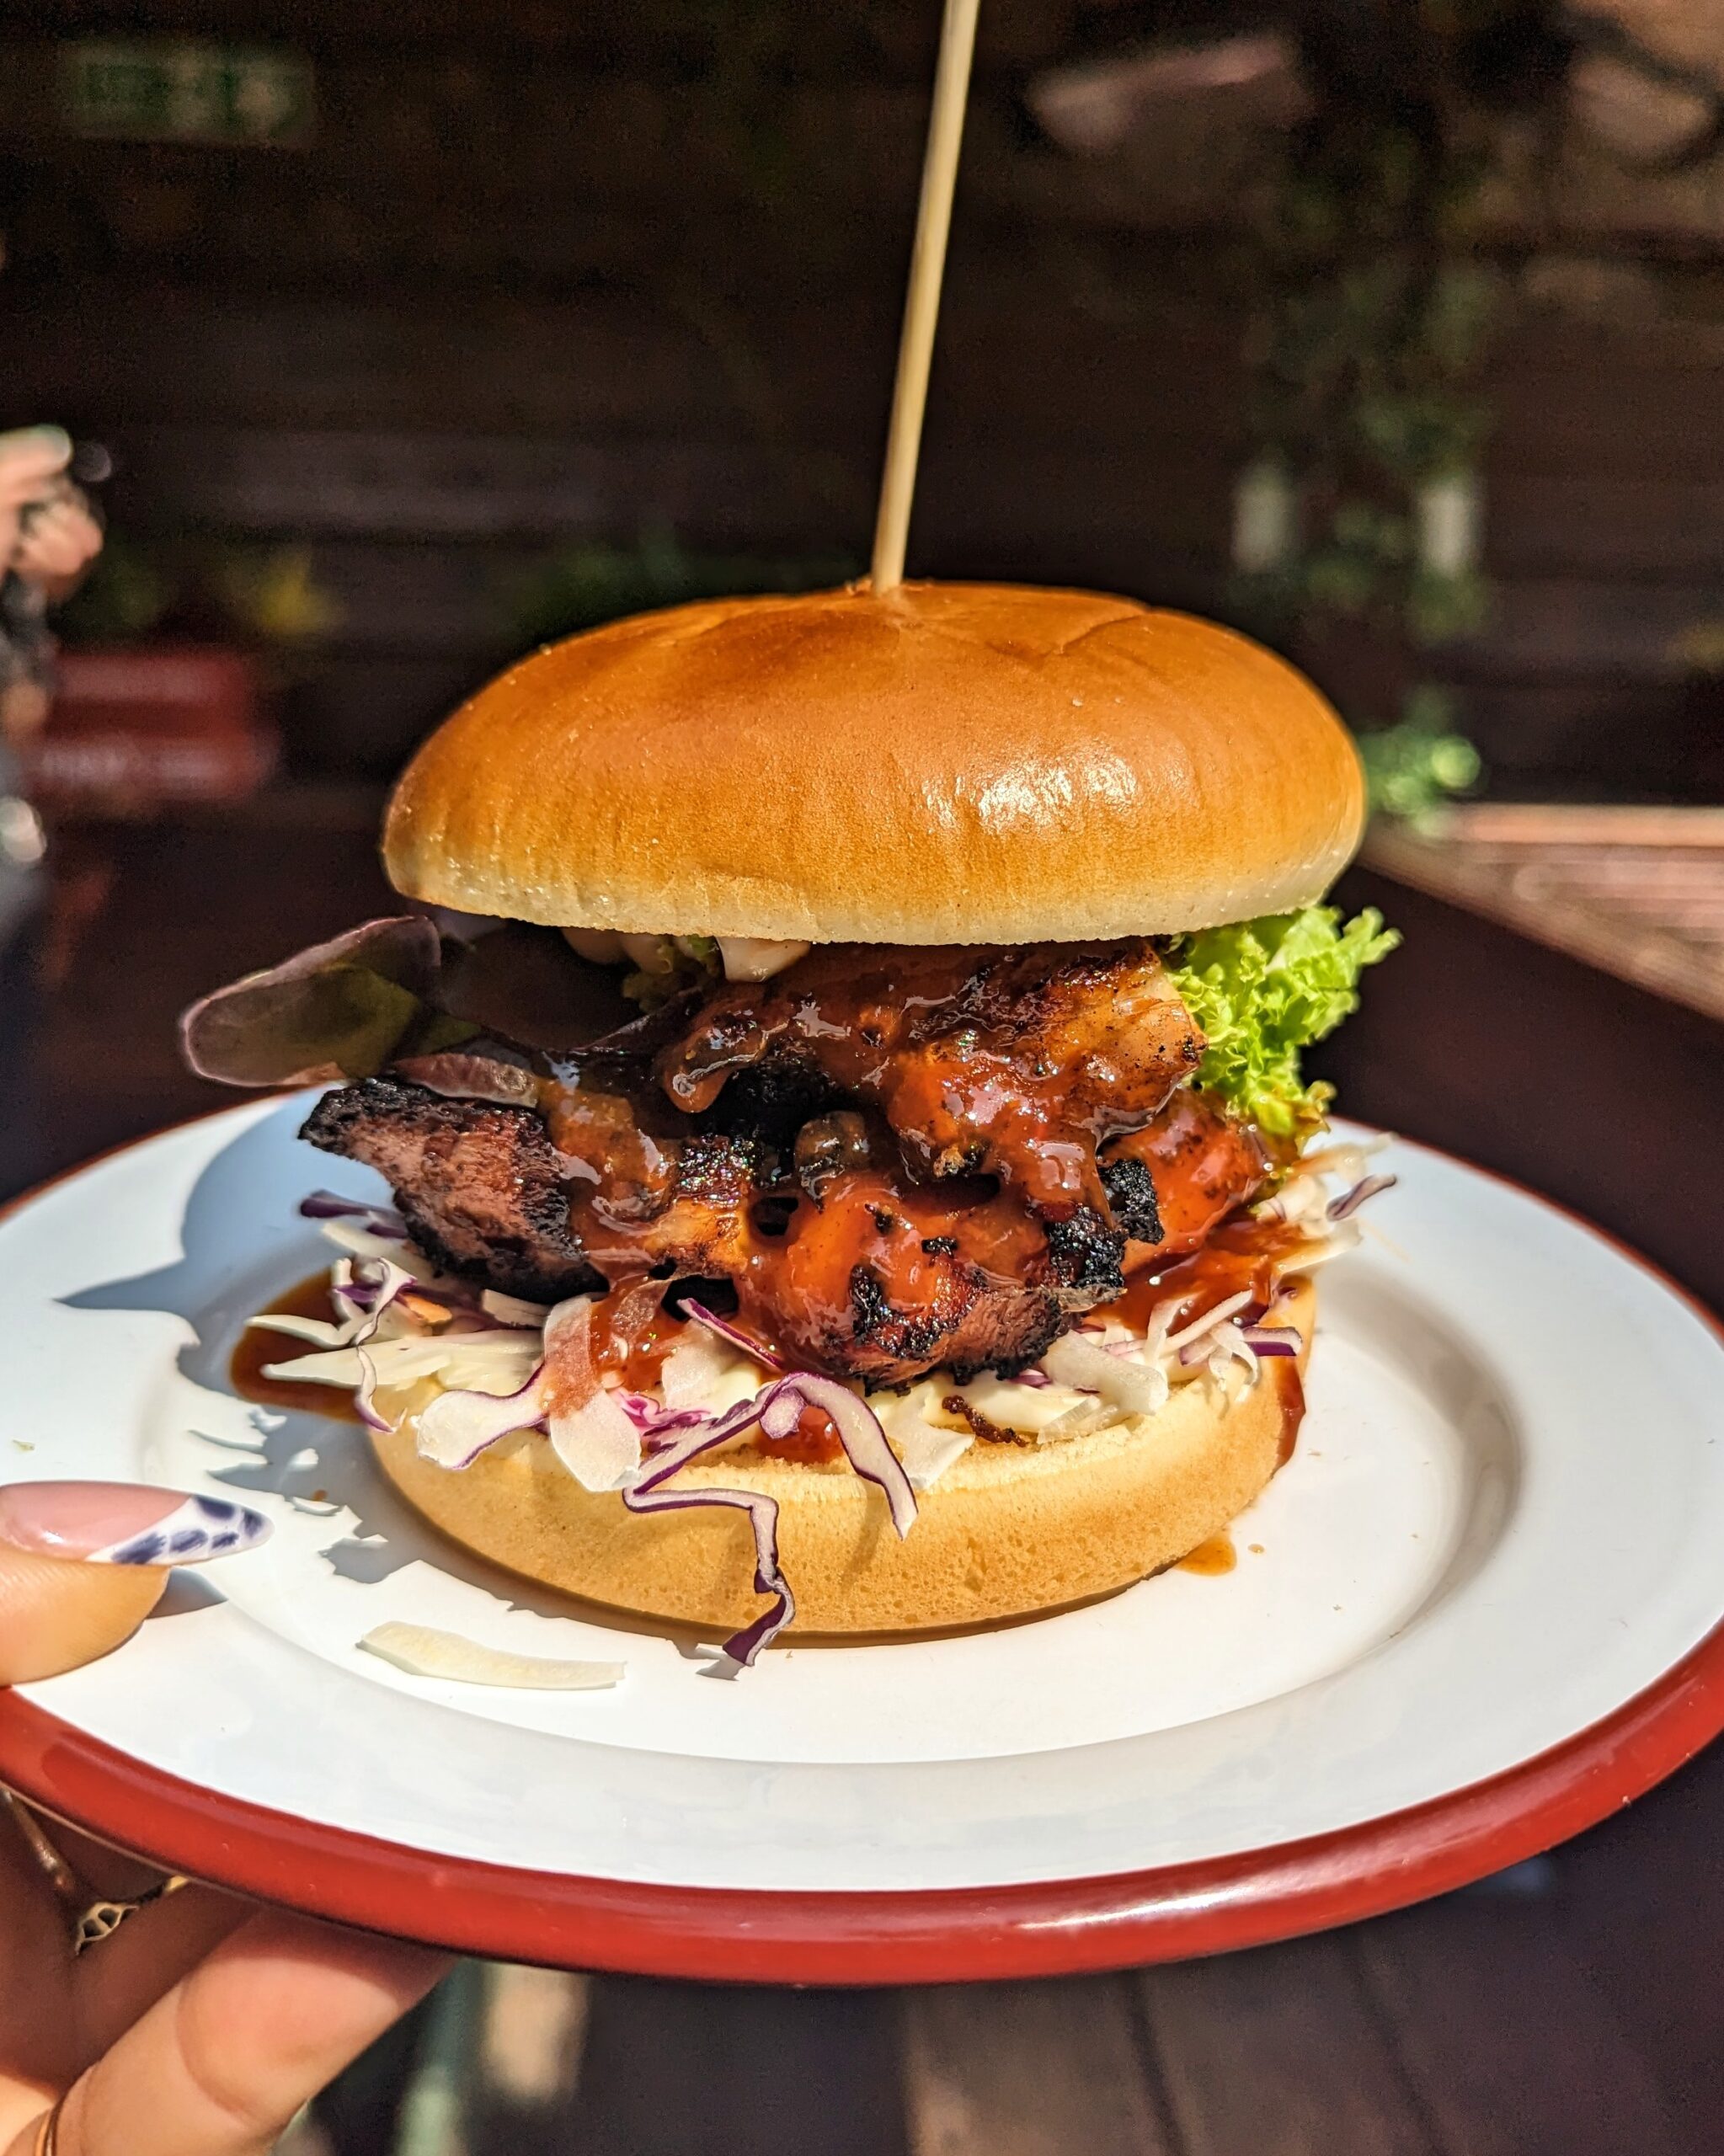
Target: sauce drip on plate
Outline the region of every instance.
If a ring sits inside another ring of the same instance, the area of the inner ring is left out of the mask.
[[[264,1366],[291,1360],[315,1351],[302,1340],[254,1325],[243,1331],[229,1361],[229,1381],[237,1396],[253,1403],[279,1410],[315,1412],[335,1419],[357,1422],[359,1417],[351,1395],[342,1387],[264,1377]],[[329,1299],[327,1271],[318,1271],[274,1299],[259,1315],[275,1313],[336,1321],[337,1314]]]
[[[1218,1576],[1230,1572],[1237,1565],[1237,1552],[1230,1536],[1225,1529],[1198,1545],[1177,1562],[1177,1568],[1206,1577]]]

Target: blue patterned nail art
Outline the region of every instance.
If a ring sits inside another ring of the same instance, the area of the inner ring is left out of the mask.
[[[272,1533],[272,1524],[262,1513],[230,1501],[194,1495],[153,1528],[91,1554],[86,1562],[144,1566],[193,1564],[261,1545]]]

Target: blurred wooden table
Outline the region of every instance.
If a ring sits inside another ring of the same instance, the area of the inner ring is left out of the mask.
[[[1507,1879],[1342,1932],[1204,1963],[1094,1978],[873,1993],[759,1991],[494,1971],[479,1983],[483,2079],[462,2146],[515,2156],[725,2156],[790,2146],[801,2156],[1664,2156],[1723,2148],[1724,1752],[1715,1750],[1622,1816]],[[1437,899],[1361,870],[1342,895],[1380,905],[1407,939],[1325,1059],[1353,1113],[1477,1158],[1582,1209],[1724,1306],[1724,1161],[1712,1125],[1724,1099],[1719,1024]],[[390,905],[374,854],[375,801],[361,797],[264,798],[238,817],[118,831],[81,852],[84,917],[70,924],[31,1060],[37,1091],[36,1174],[222,1099],[178,1067],[173,1017],[194,993]],[[382,2153],[374,2123],[342,2135],[344,2147]],[[364,2112],[339,2091],[328,2111],[333,2127]]]
[[[1364,859],[1381,873],[1472,910],[1639,986],[1724,1021],[1724,808],[1479,804],[1453,809],[1428,834],[1385,824],[1373,827]]]

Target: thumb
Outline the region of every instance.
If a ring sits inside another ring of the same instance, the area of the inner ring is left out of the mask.
[[[233,1502],[148,1486],[94,1482],[24,1482],[0,1487],[0,1685],[51,1677],[104,1656],[131,1636],[159,1599],[172,1567],[254,1546],[270,1531],[264,1516]]]

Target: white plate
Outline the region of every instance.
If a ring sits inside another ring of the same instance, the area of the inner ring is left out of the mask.
[[[98,1828],[219,1877],[327,1911],[504,1951],[665,1968],[731,1967],[689,1940],[754,1910],[778,1947],[737,1974],[936,1973],[928,1962],[861,1948],[898,1910],[920,1937],[975,1935],[942,1972],[1075,1965],[1161,1951],[1144,1912],[1230,1880],[1238,1923],[1217,1945],[1311,1920],[1262,1884],[1277,1851],[1351,1844],[1352,1911],[1397,1898],[1376,1827],[1444,1805],[1640,1710],[1724,1617],[1724,1362],[1716,1333],[1676,1292],[1589,1229],[1510,1187],[1417,1145],[1396,1148],[1400,1187],[1369,1211],[1364,1246],[1324,1272],[1307,1417],[1294,1460],[1232,1530],[1240,1561],[1222,1577],[1174,1571],[1082,1610],[970,1635],[890,1645],[787,1646],[729,1682],[691,1643],[539,1593],[465,1557],[419,1523],[383,1485],[354,1425],[254,1408],[232,1396],[224,1370],[243,1318],[328,1257],[296,1201],[318,1183],[381,1194],[372,1177],[296,1141],[307,1097],[252,1103],[148,1141],[60,1182],[1,1224],[0,1481],[53,1476],[140,1480],[247,1497],[276,1523],[261,1551],[177,1582],[165,1609],[121,1654],[0,1707],[0,1770]],[[532,1652],[627,1662],[616,1691],[569,1694],[494,1691],[407,1677],[355,1647],[384,1619],[434,1624]],[[1496,1805],[1474,1869],[1577,1823],[1577,1754],[1565,1798]],[[1679,1736],[1664,1705],[1636,1789],[1706,1735],[1689,1687]]]

